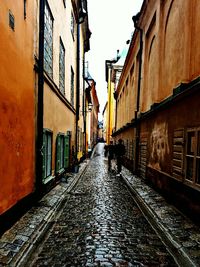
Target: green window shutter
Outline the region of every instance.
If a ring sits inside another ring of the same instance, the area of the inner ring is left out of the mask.
[[[60,157],[61,151],[60,152],[61,148],[61,137],[58,133],[56,140],[56,165],[55,163],[56,169],[56,173],[58,173],[60,169],[60,162],[61,164],[60,159],[61,161]]]
[[[68,168],[69,166],[69,136],[64,136],[64,168]]]
[[[43,131],[43,142],[42,155],[43,159],[42,172],[42,179],[44,180],[46,177],[46,154],[47,142],[47,138],[46,133],[47,132]]]

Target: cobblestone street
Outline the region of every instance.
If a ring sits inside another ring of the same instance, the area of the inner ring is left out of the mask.
[[[119,176],[107,172],[107,160],[103,155],[103,144],[99,144],[95,154],[86,171],[75,188],[66,198],[66,202],[63,208],[60,212],[44,240],[25,265],[26,266],[71,266],[108,266],[177,266],[172,258],[158,237],[152,229],[133,200],[127,188]]]

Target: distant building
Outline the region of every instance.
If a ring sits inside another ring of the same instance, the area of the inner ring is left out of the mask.
[[[107,102],[107,110],[106,135],[106,141],[109,145],[111,139],[115,124],[115,105],[113,96],[114,94],[114,85],[112,77],[112,68],[113,64],[117,62],[119,59],[118,50],[116,58],[114,58],[110,60],[106,60],[105,63],[105,76],[107,84],[107,93],[108,97]]]
[[[104,141],[103,132],[103,121],[99,121],[98,124],[98,138],[97,136],[98,141]]]
[[[87,146],[88,152],[90,155],[90,153],[96,144],[98,140],[98,120],[99,106],[99,102],[96,90],[96,83],[92,77],[90,75],[88,71],[88,75],[86,79],[87,81],[88,86],[86,89],[86,108],[87,118],[86,122],[87,128]]]

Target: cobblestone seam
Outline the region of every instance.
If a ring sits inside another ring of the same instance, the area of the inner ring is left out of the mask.
[[[168,204],[166,202],[163,198],[152,189],[148,186],[139,178],[130,173],[127,169],[123,168],[122,177],[131,191],[135,199],[138,206],[141,210],[154,229],[159,235],[173,256],[179,266],[184,267],[189,267],[187,266],[195,267],[200,266],[200,254],[196,253],[200,248],[198,244],[194,242],[194,236],[198,238],[200,233],[197,227],[179,213]],[[183,246],[184,243],[187,244],[193,244],[193,248],[191,245],[190,250]],[[179,219],[170,225],[170,219],[174,217]],[[184,242],[180,238],[184,236]],[[173,216],[166,216],[170,214]],[[184,225],[186,226],[184,230]],[[179,230],[182,229],[182,232]]]
[[[21,264],[30,254],[36,246],[37,246],[41,239],[51,226],[55,217],[57,213],[61,208],[67,195],[73,188],[76,184],[81,176],[85,171],[90,161],[88,160],[82,164],[78,173],[67,180],[69,183],[60,183],[39,201],[38,205],[33,207],[10,229],[0,238],[0,267],[5,266],[14,267],[21,266]]]

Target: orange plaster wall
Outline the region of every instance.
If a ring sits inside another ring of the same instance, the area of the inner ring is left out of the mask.
[[[200,67],[199,69],[200,63],[200,48],[199,44],[200,28],[200,22],[199,15],[200,5],[200,1],[198,0],[194,0],[196,1],[191,1],[192,3],[191,2],[192,7],[191,8],[191,12],[192,16],[190,18],[192,21],[191,38],[190,42],[191,40],[191,71],[192,69],[191,77],[194,78],[200,75]],[[191,24],[191,21],[190,22]]]
[[[5,1],[1,4],[0,13],[0,26],[1,30],[0,41],[0,110],[1,117],[0,122],[0,153],[1,157],[0,164],[0,215],[15,204],[21,199],[33,191],[34,185],[34,172],[35,142],[34,137],[35,133],[34,118],[35,114],[34,99],[34,82],[33,59],[33,5],[32,1],[28,1],[27,8],[27,19],[24,21],[23,8],[23,1],[14,1]],[[15,18],[15,30],[13,31],[9,26],[9,8]]]
[[[166,4],[165,11],[165,16],[163,28],[163,39],[164,43],[163,56],[163,70],[162,85],[163,89],[162,91],[162,95],[160,95],[160,100],[170,95],[174,87],[178,85],[181,82],[187,80],[187,74],[185,71],[185,69],[187,58],[186,59],[187,54],[185,53],[187,45],[186,40],[187,28],[190,25],[186,25],[187,17],[187,5],[183,4],[183,0],[177,0],[173,1],[169,7]]]
[[[166,0],[165,2],[155,1],[150,1],[142,21],[142,27],[144,30],[143,43],[144,41],[143,60],[143,68],[142,73],[143,75],[141,93],[141,111],[145,112],[149,110],[152,104],[159,102],[171,95],[174,88],[182,82],[186,82],[192,79],[190,64],[193,64],[193,72],[198,73],[198,69],[200,58],[199,55],[195,60],[191,60],[190,53],[191,39],[192,22],[191,21],[192,7],[192,2],[180,0]],[[200,50],[198,47],[198,37],[196,37],[195,54],[200,55]],[[199,29],[196,15],[196,25],[193,30],[198,33]],[[154,13],[156,18],[153,24],[151,23]],[[150,6],[153,2],[154,7]]]

